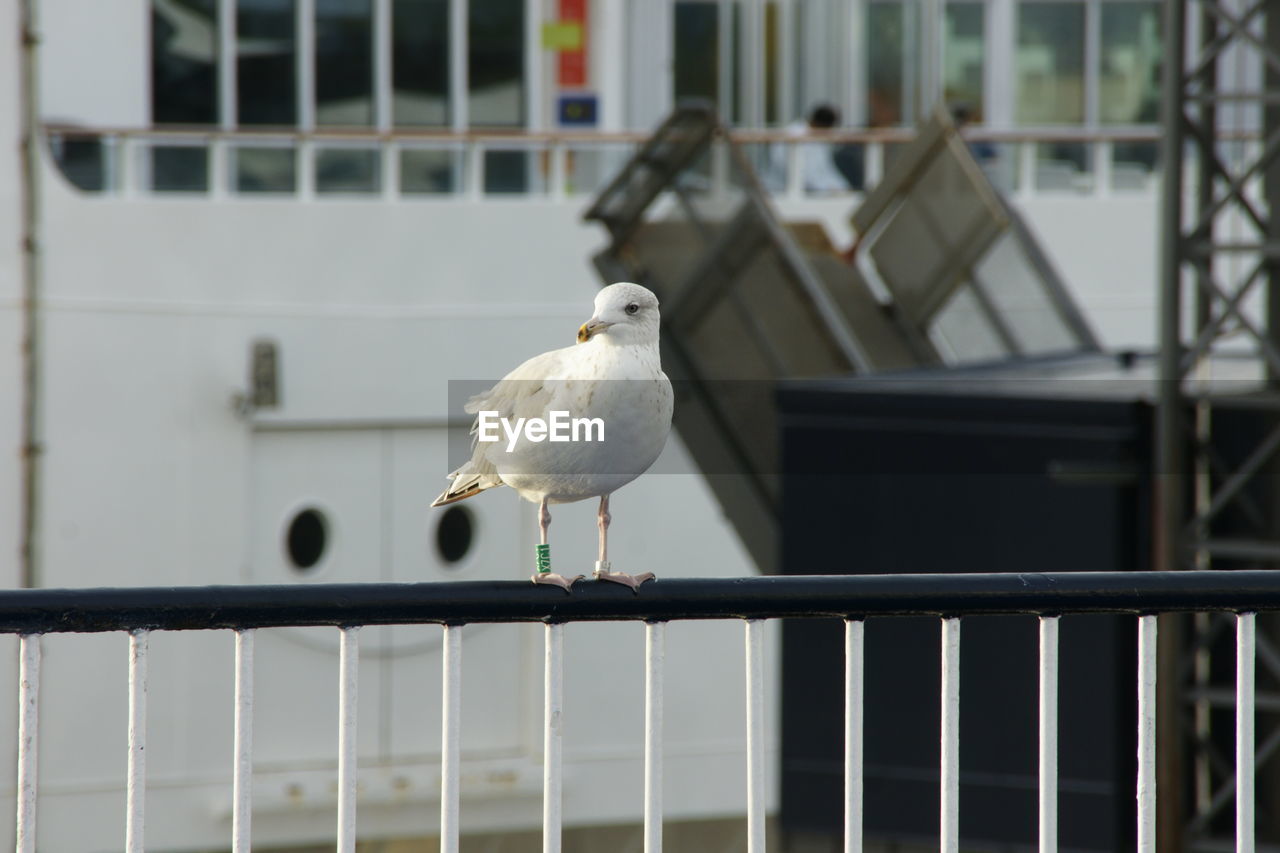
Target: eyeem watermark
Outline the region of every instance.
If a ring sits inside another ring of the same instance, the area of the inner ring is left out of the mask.
[[[512,452],[521,434],[530,442],[539,443],[545,440],[553,442],[604,441],[604,422],[602,418],[571,418],[568,411],[551,411],[548,418],[517,418],[513,425],[509,418],[501,417],[498,411],[483,410],[478,412],[477,429],[477,439],[481,442],[499,442],[505,434],[507,452]]]

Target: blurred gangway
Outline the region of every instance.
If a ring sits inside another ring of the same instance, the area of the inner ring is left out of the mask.
[[[611,242],[593,259],[604,283],[629,279],[646,285],[662,299],[664,365],[686,391],[677,405],[676,426],[763,572],[775,571],[779,496],[774,391],[778,380],[940,368],[961,364],[1098,352],[1098,340],[1020,217],[992,185],[945,111],[939,111],[892,157],[884,176],[851,216],[857,242],[846,251],[835,247],[820,222],[781,222],[748,154],[705,102],[682,103],[600,194],[584,216],[607,227]],[[811,145],[788,145],[782,153],[793,178]]]

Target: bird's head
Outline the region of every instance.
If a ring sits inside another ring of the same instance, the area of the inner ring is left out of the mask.
[[[594,315],[579,328],[577,336],[579,343],[584,343],[598,336],[603,336],[615,345],[657,342],[660,320],[658,299],[650,290],[637,284],[624,282],[610,285],[601,290],[594,300]]]

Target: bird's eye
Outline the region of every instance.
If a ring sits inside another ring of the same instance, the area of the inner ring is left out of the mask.
[[[637,313],[639,309],[639,305],[633,302],[628,304],[625,309],[626,313],[629,315],[633,315]]]

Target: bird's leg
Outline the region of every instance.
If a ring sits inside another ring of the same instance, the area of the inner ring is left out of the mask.
[[[609,502],[609,494],[601,496],[598,512],[597,521],[599,533],[599,566],[607,570],[609,566],[607,555],[607,530],[612,518],[608,508]]]
[[[601,496],[597,519],[599,534],[599,558],[596,563],[594,575],[597,579],[621,584],[629,587],[636,591],[644,581],[653,579],[654,575],[648,572],[633,576],[629,574],[620,572],[613,572],[607,558],[607,532],[611,519],[611,515],[609,511],[609,494]]]
[[[571,579],[552,572],[548,539],[548,530],[551,519],[546,497],[540,502],[539,515],[540,543],[536,548],[536,570],[531,580],[536,584],[548,584],[560,586],[568,592],[575,581],[581,579],[582,574]]]

